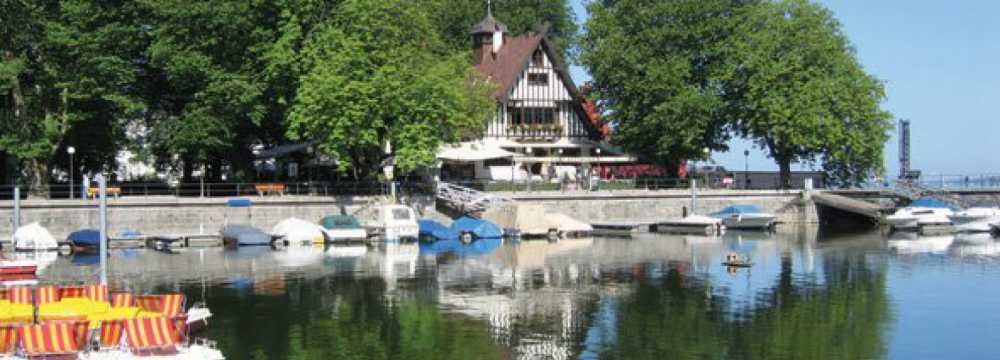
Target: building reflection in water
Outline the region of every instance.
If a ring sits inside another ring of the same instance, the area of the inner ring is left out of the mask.
[[[589,239],[480,243],[470,246],[442,244],[434,248],[409,243],[280,249],[184,249],[173,255],[148,251],[116,252],[112,257],[112,288],[141,292],[183,291],[191,300],[208,302],[216,316],[210,333],[230,358],[263,358],[292,359],[356,357],[399,358],[512,358],[537,359],[596,358],[792,358],[881,358],[885,352],[885,335],[892,317],[885,287],[885,264],[833,242],[819,242],[814,230],[794,228],[779,234],[731,232],[722,237],[671,236],[644,234],[632,239]],[[74,257],[60,257],[44,270],[44,283],[83,283],[96,279],[93,264],[74,263]],[[755,267],[730,273],[719,261],[730,251],[748,255]],[[881,239],[864,238],[849,246],[888,246]]]

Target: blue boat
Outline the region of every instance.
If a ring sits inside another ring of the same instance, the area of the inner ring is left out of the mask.
[[[497,225],[491,222],[485,220],[468,217],[463,217],[456,220],[451,226],[451,230],[458,234],[460,239],[466,242],[471,242],[471,240],[488,239],[498,239],[503,237],[503,230]]]
[[[223,242],[227,247],[244,246],[270,246],[272,243],[272,236],[261,230],[248,225],[239,224],[226,225],[221,231]]]
[[[459,234],[450,228],[434,220],[424,219],[418,221],[419,233],[419,238],[425,241],[456,240],[459,238]]]
[[[75,253],[97,253],[100,243],[100,235],[99,230],[93,229],[82,229],[72,232],[67,236],[67,240],[71,245],[72,248]]]

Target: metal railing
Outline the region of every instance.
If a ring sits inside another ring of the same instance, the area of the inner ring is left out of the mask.
[[[249,196],[379,196],[390,194],[389,184],[377,182],[351,182],[294,182],[226,183],[112,183],[108,185],[111,197],[226,197]],[[71,187],[67,184],[51,184],[40,191],[29,186],[20,186],[22,199],[32,198],[51,199],[66,199],[87,197],[87,191],[79,185]],[[418,182],[396,182],[397,191],[403,194],[433,194],[432,186]],[[0,200],[9,200],[13,198],[13,185],[0,186]]]
[[[625,190],[649,190],[682,189],[689,188],[690,184],[689,179],[675,178],[644,178],[622,179],[595,179],[565,182],[536,180],[531,182],[525,181],[505,181],[483,180],[461,181],[448,181],[449,183],[483,192],[531,192],[554,191],[602,191]],[[721,183],[711,184],[706,188],[735,188],[723,186]],[[699,180],[699,184],[705,183]]]

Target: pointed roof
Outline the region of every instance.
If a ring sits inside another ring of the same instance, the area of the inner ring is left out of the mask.
[[[483,34],[491,34],[496,32],[507,33],[507,27],[505,24],[501,23],[494,18],[491,9],[488,8],[487,14],[485,18],[477,24],[472,27],[471,32],[472,35]]]

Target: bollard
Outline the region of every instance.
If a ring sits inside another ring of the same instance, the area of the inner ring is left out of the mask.
[[[100,221],[99,236],[100,240],[99,249],[101,273],[100,278],[102,286],[107,284],[107,260],[108,246],[107,223],[107,185],[105,177],[102,175],[98,175],[99,210],[99,223]]]
[[[13,190],[14,191],[13,196],[13,214],[12,223],[13,227],[12,238],[11,240],[13,245],[13,233],[17,231],[20,226],[20,190],[18,186],[15,186]]]

